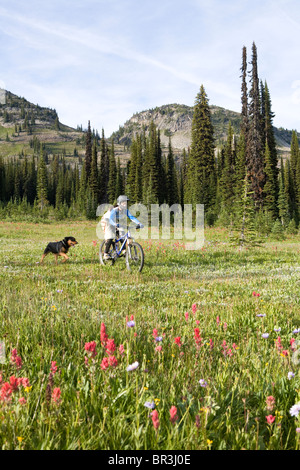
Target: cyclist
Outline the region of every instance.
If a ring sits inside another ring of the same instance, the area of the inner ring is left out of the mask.
[[[126,226],[127,222],[127,217],[136,224],[137,229],[145,227],[138,220],[138,219],[133,216],[127,208],[127,202],[130,200],[124,195],[120,195],[117,200],[117,206],[110,210],[108,221],[108,225],[105,231],[105,238],[104,259],[110,259],[109,250],[114,238],[118,237],[121,231],[120,236],[124,235],[124,230],[121,229]]]

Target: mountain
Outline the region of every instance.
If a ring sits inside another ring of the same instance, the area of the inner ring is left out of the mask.
[[[19,97],[8,91],[0,89],[0,156],[17,156],[21,154],[25,154],[29,155],[33,153],[33,144],[39,142],[43,144],[43,148],[50,154],[63,154],[69,156],[77,156],[84,153],[85,147],[85,135],[83,131],[74,129],[60,122],[56,110],[54,109],[43,107],[31,103],[24,98]]]
[[[152,120],[160,132],[161,142],[163,147],[167,148],[170,136],[173,149],[179,153],[185,148],[187,149],[191,143],[191,130],[193,114],[193,107],[180,104],[170,104],[137,113],[132,116],[118,131],[113,133],[111,137],[114,138],[115,142],[129,147],[133,138],[136,133],[141,133],[144,127],[146,133]],[[240,123],[241,117],[240,113],[228,110],[219,106],[211,105],[210,107],[215,136],[215,141],[216,147],[219,147],[226,141],[229,122],[231,123],[234,133],[238,135],[240,131]],[[292,131],[281,128],[274,127],[275,136],[280,154],[286,157],[290,150]]]
[[[17,96],[11,92],[0,89],[0,156],[32,155],[34,150],[41,145],[49,155],[57,154],[67,156],[69,161],[78,161],[78,157],[85,157],[85,132],[80,128],[75,129],[60,122],[56,110],[33,104],[23,98]],[[135,134],[142,132],[144,127],[146,132],[152,120],[160,131],[162,150],[166,153],[170,136],[174,153],[177,157],[181,155],[184,148],[188,148],[191,143],[191,129],[193,114],[193,107],[180,104],[168,104],[134,114],[119,130],[113,133],[108,140],[114,139],[116,157],[120,157],[121,164],[125,165],[130,156],[130,144]],[[239,134],[241,114],[213,105],[210,106],[215,135],[215,142],[217,149],[226,140],[229,122],[231,122],[235,134]],[[292,134],[291,130],[274,128],[279,152],[285,159],[289,154]]]

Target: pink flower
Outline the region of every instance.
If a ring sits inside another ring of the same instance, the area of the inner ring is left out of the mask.
[[[170,420],[172,424],[176,424],[175,423],[178,419],[177,412],[177,408],[174,406],[172,406],[169,411],[170,413]]]
[[[195,302],[193,305],[192,303],[192,313],[195,314],[197,310],[197,306]]]
[[[57,372],[58,368],[56,364],[58,363],[55,361],[51,361],[51,365],[50,370],[52,374],[55,374]]]
[[[210,341],[210,350],[212,350],[214,346],[213,340],[210,338],[209,343]]]
[[[220,323],[220,319],[218,315],[216,319],[217,325],[221,324]]]
[[[23,377],[22,380],[22,385],[25,389],[25,387],[30,387],[29,379],[25,377]]]
[[[281,355],[287,357],[289,353],[289,351],[287,350],[282,350]]]
[[[199,328],[195,328],[194,331],[194,337],[197,345],[200,346],[201,346],[202,338],[201,339]]]
[[[188,321],[189,313],[187,312],[183,315],[185,315],[185,320]]]
[[[155,338],[158,336],[158,331],[155,327],[153,330],[153,335],[152,333],[154,339]]]
[[[27,401],[24,397],[20,397],[19,399],[19,403],[22,405],[24,405],[28,402]]]
[[[101,323],[100,334],[100,340],[103,347],[106,343],[108,339],[108,334],[107,336],[106,331],[105,324],[103,323]]]
[[[5,382],[2,386],[0,390],[0,400],[8,402],[11,401],[12,388],[10,384],[7,382]]]
[[[109,366],[108,358],[106,357],[104,357],[101,363],[101,368],[102,370],[106,370]]]
[[[227,323],[225,322],[224,321],[223,327],[226,332],[227,327]]]
[[[61,398],[61,391],[59,387],[57,387],[53,389],[52,396],[52,401],[57,404],[60,402]]]
[[[157,410],[155,410],[151,413],[152,421],[153,425],[156,430],[158,429],[160,424]]]
[[[176,337],[174,340],[175,344],[177,344],[180,348],[181,346],[181,337]]]
[[[196,320],[196,324],[199,325],[200,323],[200,321],[198,320]]]
[[[114,344],[114,339],[108,339],[106,343],[106,350],[109,355],[112,355],[116,349],[115,342]]]
[[[155,351],[160,352],[162,351],[162,346],[160,345],[156,347],[155,350]]]
[[[22,367],[22,361],[21,357],[17,355],[17,350],[15,347],[12,351],[11,356],[11,362],[15,364],[18,370],[19,369]]]
[[[275,416],[269,415],[265,417],[267,418],[266,419],[268,424],[272,424],[275,420]]]
[[[97,355],[96,348],[96,342],[94,341],[90,341],[92,342],[87,342],[84,347],[86,351],[90,352],[90,356],[93,357],[95,357]]]
[[[269,411],[273,411],[275,404],[275,398],[272,396],[268,396],[266,399],[267,410]]]
[[[119,351],[122,356],[124,353],[124,346],[122,343],[119,347]]]
[[[97,246],[97,241],[92,241],[93,245],[93,246]]]
[[[118,364],[118,362],[116,358],[114,357],[116,356],[111,356],[113,355],[109,356],[108,361],[109,366],[114,367],[116,367]]]

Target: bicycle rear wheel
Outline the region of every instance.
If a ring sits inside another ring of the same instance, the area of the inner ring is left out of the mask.
[[[115,251],[112,245],[110,248],[109,253],[110,257],[109,259],[105,259],[104,256],[105,244],[105,240],[101,243],[99,251],[99,258],[100,262],[103,266],[108,265],[113,265],[115,261]]]
[[[144,262],[144,254],[143,249],[140,244],[136,242],[132,242],[127,246],[126,253],[126,265],[128,270],[134,273],[135,272],[141,272],[143,268]]]

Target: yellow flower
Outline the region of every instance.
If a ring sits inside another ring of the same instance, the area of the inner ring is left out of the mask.
[[[17,438],[20,443],[22,442],[24,438],[20,436],[17,437]]]
[[[212,440],[207,439],[207,445],[209,446],[214,442]]]
[[[144,387],[144,390],[148,390],[148,387]]]
[[[25,392],[29,393],[30,389],[31,391],[32,386],[28,386],[24,388]]]

